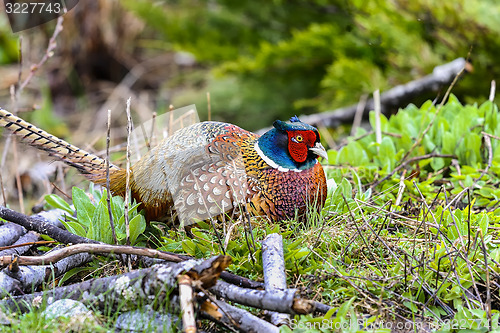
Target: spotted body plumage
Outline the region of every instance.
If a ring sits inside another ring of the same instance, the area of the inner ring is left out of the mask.
[[[319,142],[319,134],[315,128],[292,118],[290,123],[276,121],[273,129],[260,136],[230,124],[218,122],[202,122],[183,128],[165,139],[130,168],[130,187],[133,197],[142,204],[148,220],[162,220],[179,221],[185,225],[213,218],[235,218],[245,210],[254,215],[264,217],[274,222],[303,216],[308,207],[321,211],[326,197],[326,181],[324,172],[316,157],[327,155]],[[30,144],[47,151],[52,155],[77,168],[95,183],[105,184],[105,165],[102,159],[69,144],[0,109],[0,124],[27,139],[34,139]],[[111,191],[122,196],[125,190],[126,170],[111,165]]]

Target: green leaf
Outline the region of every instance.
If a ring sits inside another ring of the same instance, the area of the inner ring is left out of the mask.
[[[51,206],[55,208],[61,209],[65,211],[71,216],[74,212],[70,205],[60,197],[59,196],[54,194],[49,194],[51,195],[46,195],[44,198],[47,203]]]
[[[90,224],[87,237],[92,239],[97,240],[104,242],[108,244],[114,244],[110,222],[109,214],[105,195],[103,195],[96,208],[93,215],[92,219],[92,223]]]
[[[395,158],[396,150],[393,142],[391,138],[384,136],[379,148],[379,155],[380,165],[384,171],[388,173],[388,172],[392,171],[393,167],[396,162]]]
[[[483,213],[480,220],[479,220],[478,224],[481,229],[483,236],[486,236],[487,234],[488,229],[489,225],[489,219],[488,215]]]
[[[136,215],[136,216],[132,218],[129,222],[130,230],[130,243],[134,245],[136,241],[138,236],[144,232],[146,227],[146,222],[144,216],[140,215]]]
[[[90,199],[84,191],[77,187],[73,187],[72,192],[73,203],[75,206],[77,213],[77,218],[80,223],[88,227],[92,220],[92,216],[94,215],[95,207],[92,203]]]
[[[430,164],[434,171],[438,171],[444,168],[445,166],[445,162],[444,158],[432,158]]]
[[[83,226],[78,222],[71,221],[67,221],[61,220],[61,221],[68,231],[76,235],[84,237],[87,237],[87,232]]]
[[[90,271],[94,271],[95,269],[95,267],[75,267],[67,272],[60,278],[58,282],[58,286],[62,286],[64,283],[65,282],[74,276],[81,272]]]
[[[183,241],[182,242],[182,249],[187,253],[190,255],[195,256],[197,251],[196,252],[196,245],[192,240],[188,239],[187,239]]]

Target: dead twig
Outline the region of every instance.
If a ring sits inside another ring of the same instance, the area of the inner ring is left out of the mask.
[[[263,272],[266,291],[285,290],[287,287],[286,282],[286,278],[282,235],[275,233],[269,235],[263,240],[262,247]],[[271,312],[270,316],[271,318],[271,323],[278,326],[288,324],[291,316],[277,312]]]
[[[207,318],[228,328],[233,331],[246,332],[262,332],[277,333],[281,330],[273,325],[244,310],[238,308],[228,304],[220,300],[211,300],[211,302],[205,302],[205,304],[202,308],[202,315]]]
[[[157,250],[151,249],[128,246],[101,244],[76,244],[53,251],[41,256],[21,256],[13,258],[12,256],[6,256],[0,257],[0,265],[8,265],[16,259],[19,265],[45,265],[54,263],[69,256],[80,253],[101,254],[131,254],[135,255],[161,259],[173,262],[181,262],[183,260],[177,256]]]
[[[196,333],[197,329],[194,309],[193,304],[193,293],[192,282],[191,278],[187,275],[180,275],[177,279],[179,290],[180,305],[182,314],[183,332],[188,333]]]
[[[111,111],[109,108],[107,116],[107,127],[106,150],[106,181],[107,199],[106,197],[109,218],[109,222],[112,233],[113,241],[114,239],[114,244],[118,244],[118,241],[114,224],[112,211],[111,204],[111,197],[110,174],[110,154],[109,150],[110,144],[110,140],[111,118]]]
[[[382,178],[383,179],[378,180],[371,185],[369,187],[373,189],[381,183],[393,176],[393,175],[401,169],[414,162],[432,158],[456,158],[456,156],[455,155],[443,154],[432,153],[424,155],[413,157],[403,162],[393,169],[389,174]]]
[[[216,285],[209,289],[212,292],[219,297],[244,305],[254,307],[265,310],[291,314],[306,314],[314,312],[314,302],[309,300],[304,299],[297,296],[297,290],[291,289],[269,291],[265,290],[252,290],[236,286],[219,280]]]

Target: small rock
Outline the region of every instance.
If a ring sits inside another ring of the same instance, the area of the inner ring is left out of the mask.
[[[73,316],[92,314],[83,303],[74,300],[68,299],[61,299],[63,300],[58,300],[48,306],[43,312],[46,318],[71,317],[75,317]]]
[[[148,310],[145,309],[141,310],[136,310],[120,314],[116,321],[115,328],[124,332],[178,332],[181,328],[177,326],[178,321],[177,317],[172,318],[172,315],[157,312],[153,310]]]
[[[84,330],[87,331],[100,327],[91,310],[90,312],[83,303],[69,299],[61,299],[63,300],[58,300],[49,305],[42,313],[46,319],[58,320],[60,318],[69,318],[69,321],[67,321],[60,327],[61,331],[68,332],[79,332]]]

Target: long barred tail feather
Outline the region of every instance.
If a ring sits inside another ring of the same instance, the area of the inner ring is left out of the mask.
[[[105,176],[106,168],[106,161],[98,156],[90,153],[50,134],[33,125],[14,115],[0,107],[0,126],[9,129],[11,132],[20,137],[30,145],[39,149],[47,152],[52,156],[75,168],[90,179],[100,179]],[[110,172],[115,172],[122,169],[110,163]]]

